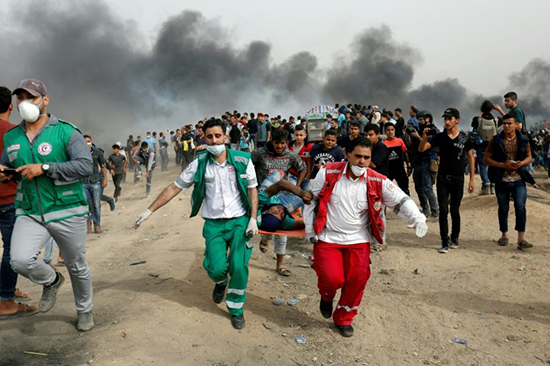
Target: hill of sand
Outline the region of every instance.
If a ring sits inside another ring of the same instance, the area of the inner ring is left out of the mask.
[[[304,257],[312,253],[312,246],[302,240],[289,240],[287,265],[293,273],[290,277],[281,277],[274,272],[275,262],[272,252],[262,254],[256,245],[251,260],[247,302],[245,306],[246,328],[240,332],[232,329],[225,304],[216,305],[211,299],[212,283],[201,266],[204,248],[201,217],[189,219],[189,192],[183,192],[166,206],[158,211],[136,231],[130,228],[133,220],[179,173],[173,163],[168,172],[155,171],[153,196],[146,200],[144,182],[134,185],[129,176],[116,210],[112,212],[103,203],[102,234],[88,235],[88,258],[94,281],[94,315],[96,327],[86,334],[75,330],[76,316],[71,288],[68,281],[60,290],[56,306],[49,313],[0,322],[0,365],[7,365],[320,365],[550,365],[550,242],[548,232],[550,217],[550,194],[529,188],[527,238],[536,245],[529,251],[518,251],[514,245],[500,247],[495,243],[499,236],[496,200],[494,196],[465,195],[462,204],[462,230],[459,248],[443,255],[436,252],[440,245],[437,222],[429,221],[430,230],[425,238],[419,239],[391,212],[388,219],[388,250],[372,255],[372,273],[355,323],[355,336],[349,339],[339,336],[331,321],[323,318],[318,309],[317,278]],[[36,303],[43,289],[20,277],[18,287],[30,293]],[[272,304],[274,298],[301,300],[296,306]],[[453,337],[468,339],[467,345],[450,342]],[[298,336],[306,337],[306,344],[300,344],[294,340]],[[131,266],[132,262],[143,261],[147,263]],[[112,194],[111,182],[105,193]],[[513,228],[513,208],[509,224]],[[45,355],[29,355],[26,350]]]

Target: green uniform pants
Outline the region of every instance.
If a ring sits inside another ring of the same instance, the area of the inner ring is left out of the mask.
[[[245,237],[245,231],[249,221],[248,217],[245,215],[237,218],[216,220],[217,219],[205,219],[205,223],[203,229],[203,236],[205,240],[206,247],[203,265],[209,276],[215,283],[223,285],[227,284],[229,274],[229,284],[226,299],[226,303],[229,313],[233,316],[240,316],[243,312],[243,307],[246,297],[245,291],[248,280],[248,264],[252,251],[253,244],[249,238]]]

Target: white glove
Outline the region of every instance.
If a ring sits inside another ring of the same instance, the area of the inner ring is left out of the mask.
[[[315,232],[316,231],[306,231],[306,239],[310,241],[313,244],[317,243],[318,239],[318,237]]]
[[[132,227],[135,229],[138,229],[141,223],[142,223],[146,220],[151,216],[153,212],[148,209],[147,209],[141,213],[136,219]]]
[[[250,237],[251,237],[258,234],[258,230],[257,221],[255,218],[250,218],[250,220],[247,227],[245,232],[245,236]]]
[[[425,236],[428,230],[428,227],[426,223],[424,222],[418,222],[414,225],[417,237],[421,238]]]

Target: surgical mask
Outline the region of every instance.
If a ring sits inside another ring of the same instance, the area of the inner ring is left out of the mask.
[[[43,103],[43,99],[38,106],[33,103],[32,104],[32,100],[23,100],[18,106],[18,110],[21,116],[26,122],[31,123],[36,122],[41,115],[40,114],[39,106]]]
[[[367,168],[365,167],[361,167],[353,165],[351,165],[351,169],[354,175],[358,177],[362,176],[366,171]]]
[[[225,145],[221,144],[223,145],[207,145],[206,150],[215,156],[219,156],[220,155],[225,151]]]

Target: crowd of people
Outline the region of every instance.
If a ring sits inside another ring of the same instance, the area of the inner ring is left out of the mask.
[[[2,155],[0,161],[0,225],[4,245],[0,283],[0,320],[50,311],[65,277],[50,264],[53,248],[57,244],[61,252],[57,261],[65,265],[71,278],[78,316],[77,329],[84,332],[93,328],[92,303],[92,282],[85,251],[87,234],[101,233],[101,201],[106,201],[114,211],[128,174],[132,175],[135,185],[145,180],[145,197],[150,197],[158,156],[162,171],[168,170],[173,162],[181,174],[134,220],[135,229],[183,190],[192,189],[191,217],[201,214],[204,221],[205,256],[203,266],[214,283],[212,298],[216,304],[225,300],[235,330],[245,327],[244,308],[253,235],[261,234],[259,249],[263,254],[272,246],[277,259],[275,271],[283,277],[293,274],[284,264],[288,231],[302,231],[304,238],[314,244],[313,268],[318,276],[321,315],[331,319],[344,337],[353,336],[352,322],[357,313],[370,272],[370,252],[386,250],[386,213],[388,207],[422,238],[427,232],[427,220],[438,220],[441,241],[440,254],[459,247],[460,225],[460,206],[466,183],[469,194],[475,191],[474,175],[479,172],[482,182],[481,195],[496,195],[501,236],[498,245],[509,245],[508,218],[510,199],[515,204],[517,249],[524,250],[534,246],[526,240],[526,183],[535,184],[530,172],[539,165],[548,169],[550,134],[528,132],[523,111],[518,106],[516,92],[504,95],[505,110],[489,101],[484,101],[468,132],[460,131],[461,112],[452,106],[443,111],[444,130],[440,131],[431,112],[411,106],[406,120],[400,108],[391,110],[372,105],[334,105],[338,115],[326,114],[321,141],[309,141],[307,116],[294,118],[233,111],[170,131],[151,132],[114,143],[109,157],[75,126],[52,115],[48,110],[50,99],[45,85],[37,79],[24,79],[13,92],[0,86],[0,131]],[[38,307],[15,302],[27,295],[16,288],[17,273],[44,287]],[[10,115],[15,106],[24,120],[17,126],[8,123]],[[104,194],[110,174],[114,187],[113,198]],[[411,177],[420,207],[409,195]],[[342,290],[334,310],[334,300],[338,289]],[[44,246],[47,254],[40,260],[39,255]],[[449,231],[448,218],[450,212],[452,225]]]

